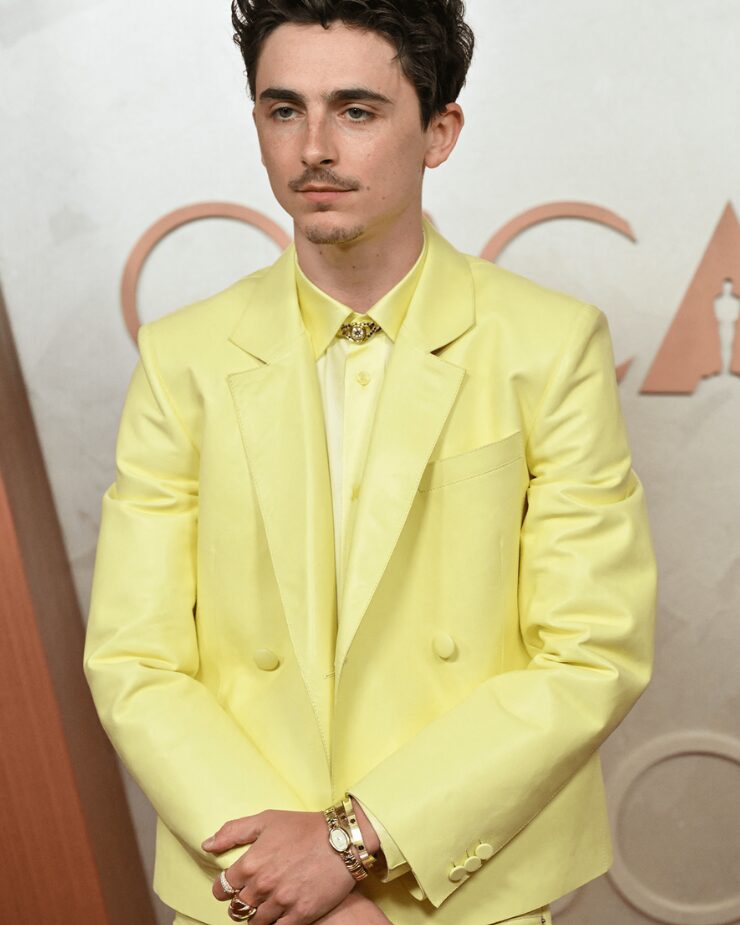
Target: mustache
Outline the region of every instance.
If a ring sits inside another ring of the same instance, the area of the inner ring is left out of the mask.
[[[355,178],[343,178],[339,177],[331,170],[327,168],[308,168],[300,177],[290,181],[287,186],[293,191],[299,191],[308,185],[324,185],[347,191],[359,189],[361,185],[359,181]]]

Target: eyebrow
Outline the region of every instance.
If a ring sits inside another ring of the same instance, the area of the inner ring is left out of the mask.
[[[336,90],[322,96],[326,102],[333,103],[361,100],[383,104],[392,104],[392,100],[384,95],[367,87],[350,87]],[[270,100],[289,101],[305,105],[306,97],[294,90],[277,87],[271,87],[263,91],[260,95],[260,101]]]
[[[342,89],[336,90],[329,94],[325,97],[328,102],[342,102],[356,100],[363,100],[386,104],[392,104],[392,100],[380,93],[372,90],[366,87],[354,87],[352,88]]]

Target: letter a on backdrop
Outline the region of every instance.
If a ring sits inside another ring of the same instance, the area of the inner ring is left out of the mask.
[[[655,393],[693,394],[702,378],[722,373],[722,355],[719,328],[714,309],[715,300],[722,294],[725,281],[732,281],[732,294],[740,299],[740,223],[732,204],[728,203],[681,305],[641,388],[642,394]],[[736,326],[730,371],[740,377],[740,318]]]

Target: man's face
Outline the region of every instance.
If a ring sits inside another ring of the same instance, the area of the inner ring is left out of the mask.
[[[423,169],[432,134],[422,128],[417,91],[403,73],[392,45],[377,33],[359,30],[335,21],[327,31],[319,25],[283,24],[269,35],[260,54],[256,75],[254,115],[263,159],[275,197],[294,220],[296,236],[301,235],[316,244],[338,244],[384,234],[407,216],[420,213]]]

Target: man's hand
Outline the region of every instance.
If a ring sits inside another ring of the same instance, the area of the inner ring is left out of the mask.
[[[267,810],[258,814],[227,822],[214,836],[202,843],[203,850],[217,854],[240,845],[252,846],[225,872],[228,882],[236,889],[240,889],[238,899],[259,909],[250,920],[250,925],[270,925],[280,918],[280,925],[309,925],[334,910],[349,894],[356,882],[339,855],[329,844],[326,820],[322,812],[299,812],[279,810]],[[213,886],[213,895],[221,901],[230,900],[217,877]],[[376,916],[367,923],[387,921]],[[343,913],[350,922],[349,913]]]
[[[351,891],[345,899],[333,910],[316,921],[315,925],[387,925],[391,922],[374,902],[355,889]]]

